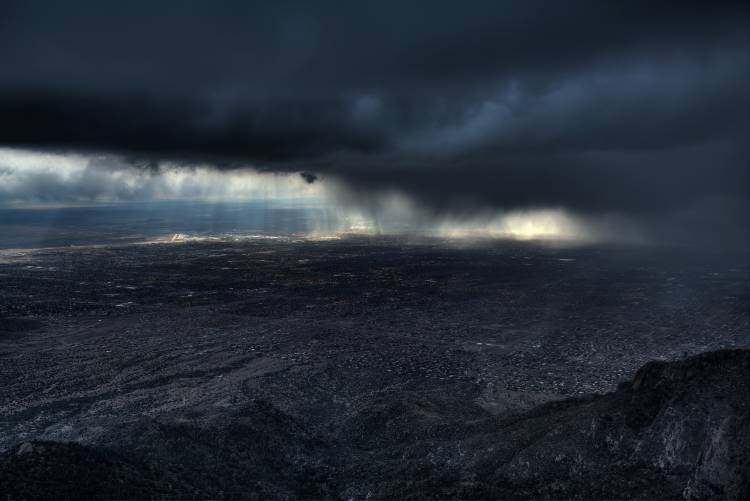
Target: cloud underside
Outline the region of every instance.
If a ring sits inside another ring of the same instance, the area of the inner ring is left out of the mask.
[[[248,166],[271,172],[305,172],[307,182],[336,177],[363,194],[389,189],[403,191],[438,213],[491,208],[561,207],[583,213],[619,213],[641,218],[704,207],[740,207],[748,200],[749,64],[747,5],[740,2],[685,3],[597,2],[534,3],[472,2],[469,7],[447,2],[403,6],[387,3],[365,6],[281,2],[261,8],[230,1],[218,7],[203,3],[118,6],[116,13],[86,1],[86,10],[28,2],[13,2],[0,17],[0,54],[5,64],[0,76],[0,145],[38,150],[114,153],[145,169],[166,161],[188,164],[209,163],[222,170]],[[735,208],[723,220],[744,219]]]

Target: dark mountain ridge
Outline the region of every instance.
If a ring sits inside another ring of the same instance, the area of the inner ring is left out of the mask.
[[[513,416],[483,414],[476,408],[445,405],[437,398],[404,396],[396,402],[372,403],[347,416],[346,423],[325,436],[306,430],[303,423],[259,399],[231,413],[199,424],[184,417],[143,419],[111,431],[97,446],[41,441],[24,442],[6,452],[0,464],[0,489],[6,500],[65,498],[108,499],[258,499],[271,498],[348,499],[352,498],[451,499],[515,498],[520,499],[748,499],[750,486],[750,350],[720,350],[673,362],[649,362],[614,392],[553,402]]]

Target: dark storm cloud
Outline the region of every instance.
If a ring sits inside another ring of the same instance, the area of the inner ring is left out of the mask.
[[[314,173],[308,172],[301,172],[300,174],[303,179],[308,183],[311,184],[315,182],[318,178]]]
[[[396,91],[411,95],[452,84],[464,87],[471,81],[523,72],[540,76],[541,80],[602,60],[638,58],[647,52],[667,57],[680,50],[702,55],[731,43],[745,43],[746,9],[742,2],[554,2],[450,1],[412,2],[349,2],[145,1],[113,2],[79,1],[63,2],[19,0],[6,2],[1,49],[6,63],[13,66],[0,77],[6,83],[38,84],[45,81],[61,86],[131,90],[133,86],[187,93],[202,91],[276,96],[325,95],[346,91]]]
[[[749,48],[748,8],[746,2],[263,2],[41,2],[26,0],[6,3],[0,11],[0,144],[24,147],[117,152],[149,163],[160,159],[209,160],[223,166],[251,163],[263,169],[337,175],[359,189],[399,188],[443,211],[460,206],[560,206],[590,212],[658,213],[703,204],[717,198],[747,200]]]
[[[368,152],[378,148],[384,139],[354,122],[340,102],[277,100],[272,104],[244,103],[226,110],[216,110],[208,104],[166,96],[159,98],[133,95],[117,97],[64,93],[7,92],[0,95],[0,136],[6,144],[28,147],[52,147],[118,151],[127,153],[184,159],[209,159],[230,163],[238,161],[274,162],[292,159],[310,158],[332,151],[347,150]]]

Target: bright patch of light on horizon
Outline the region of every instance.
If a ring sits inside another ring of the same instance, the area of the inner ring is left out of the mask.
[[[475,239],[553,240],[585,242],[593,242],[602,238],[602,233],[589,224],[561,209],[547,209],[504,211],[492,211],[460,218],[447,216],[437,216],[429,213],[412,202],[410,198],[400,194],[390,193],[368,200],[367,205],[361,206],[351,201],[340,209],[338,233],[378,235],[413,235],[449,239]]]
[[[308,183],[298,174],[279,174],[259,172],[251,169],[220,170],[207,166],[185,166],[163,163],[156,168],[137,167],[114,156],[46,153],[0,148],[0,205],[23,207],[38,205],[72,205],[94,203],[154,202],[175,200],[194,202],[270,202],[275,207],[290,207],[307,211],[307,229],[305,236],[309,238],[336,238],[346,235],[409,235],[463,240],[478,239],[557,240],[586,243],[619,237],[600,222],[579,218],[561,209],[549,209],[474,212],[464,217],[436,215],[418,205],[408,196],[397,192],[369,194],[365,197],[350,192],[346,185],[334,179],[324,177],[313,183]]]
[[[437,232],[439,236],[450,238],[502,238],[522,240],[560,240],[593,241],[594,237],[584,223],[563,211],[558,209],[542,209],[538,210],[514,211],[494,216],[488,221],[464,221],[457,223],[447,223]]]

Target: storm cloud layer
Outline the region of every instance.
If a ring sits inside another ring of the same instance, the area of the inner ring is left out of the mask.
[[[262,170],[298,172],[339,178],[363,193],[384,189],[400,189],[438,212],[485,208],[560,207],[586,213],[620,213],[645,220],[686,213],[685,221],[720,220],[734,233],[747,222],[750,103],[750,29],[746,2],[235,2],[42,2],[28,0],[3,2],[0,13],[0,145],[44,150],[117,153],[144,165],[161,161],[210,162],[222,168],[250,165]]]

